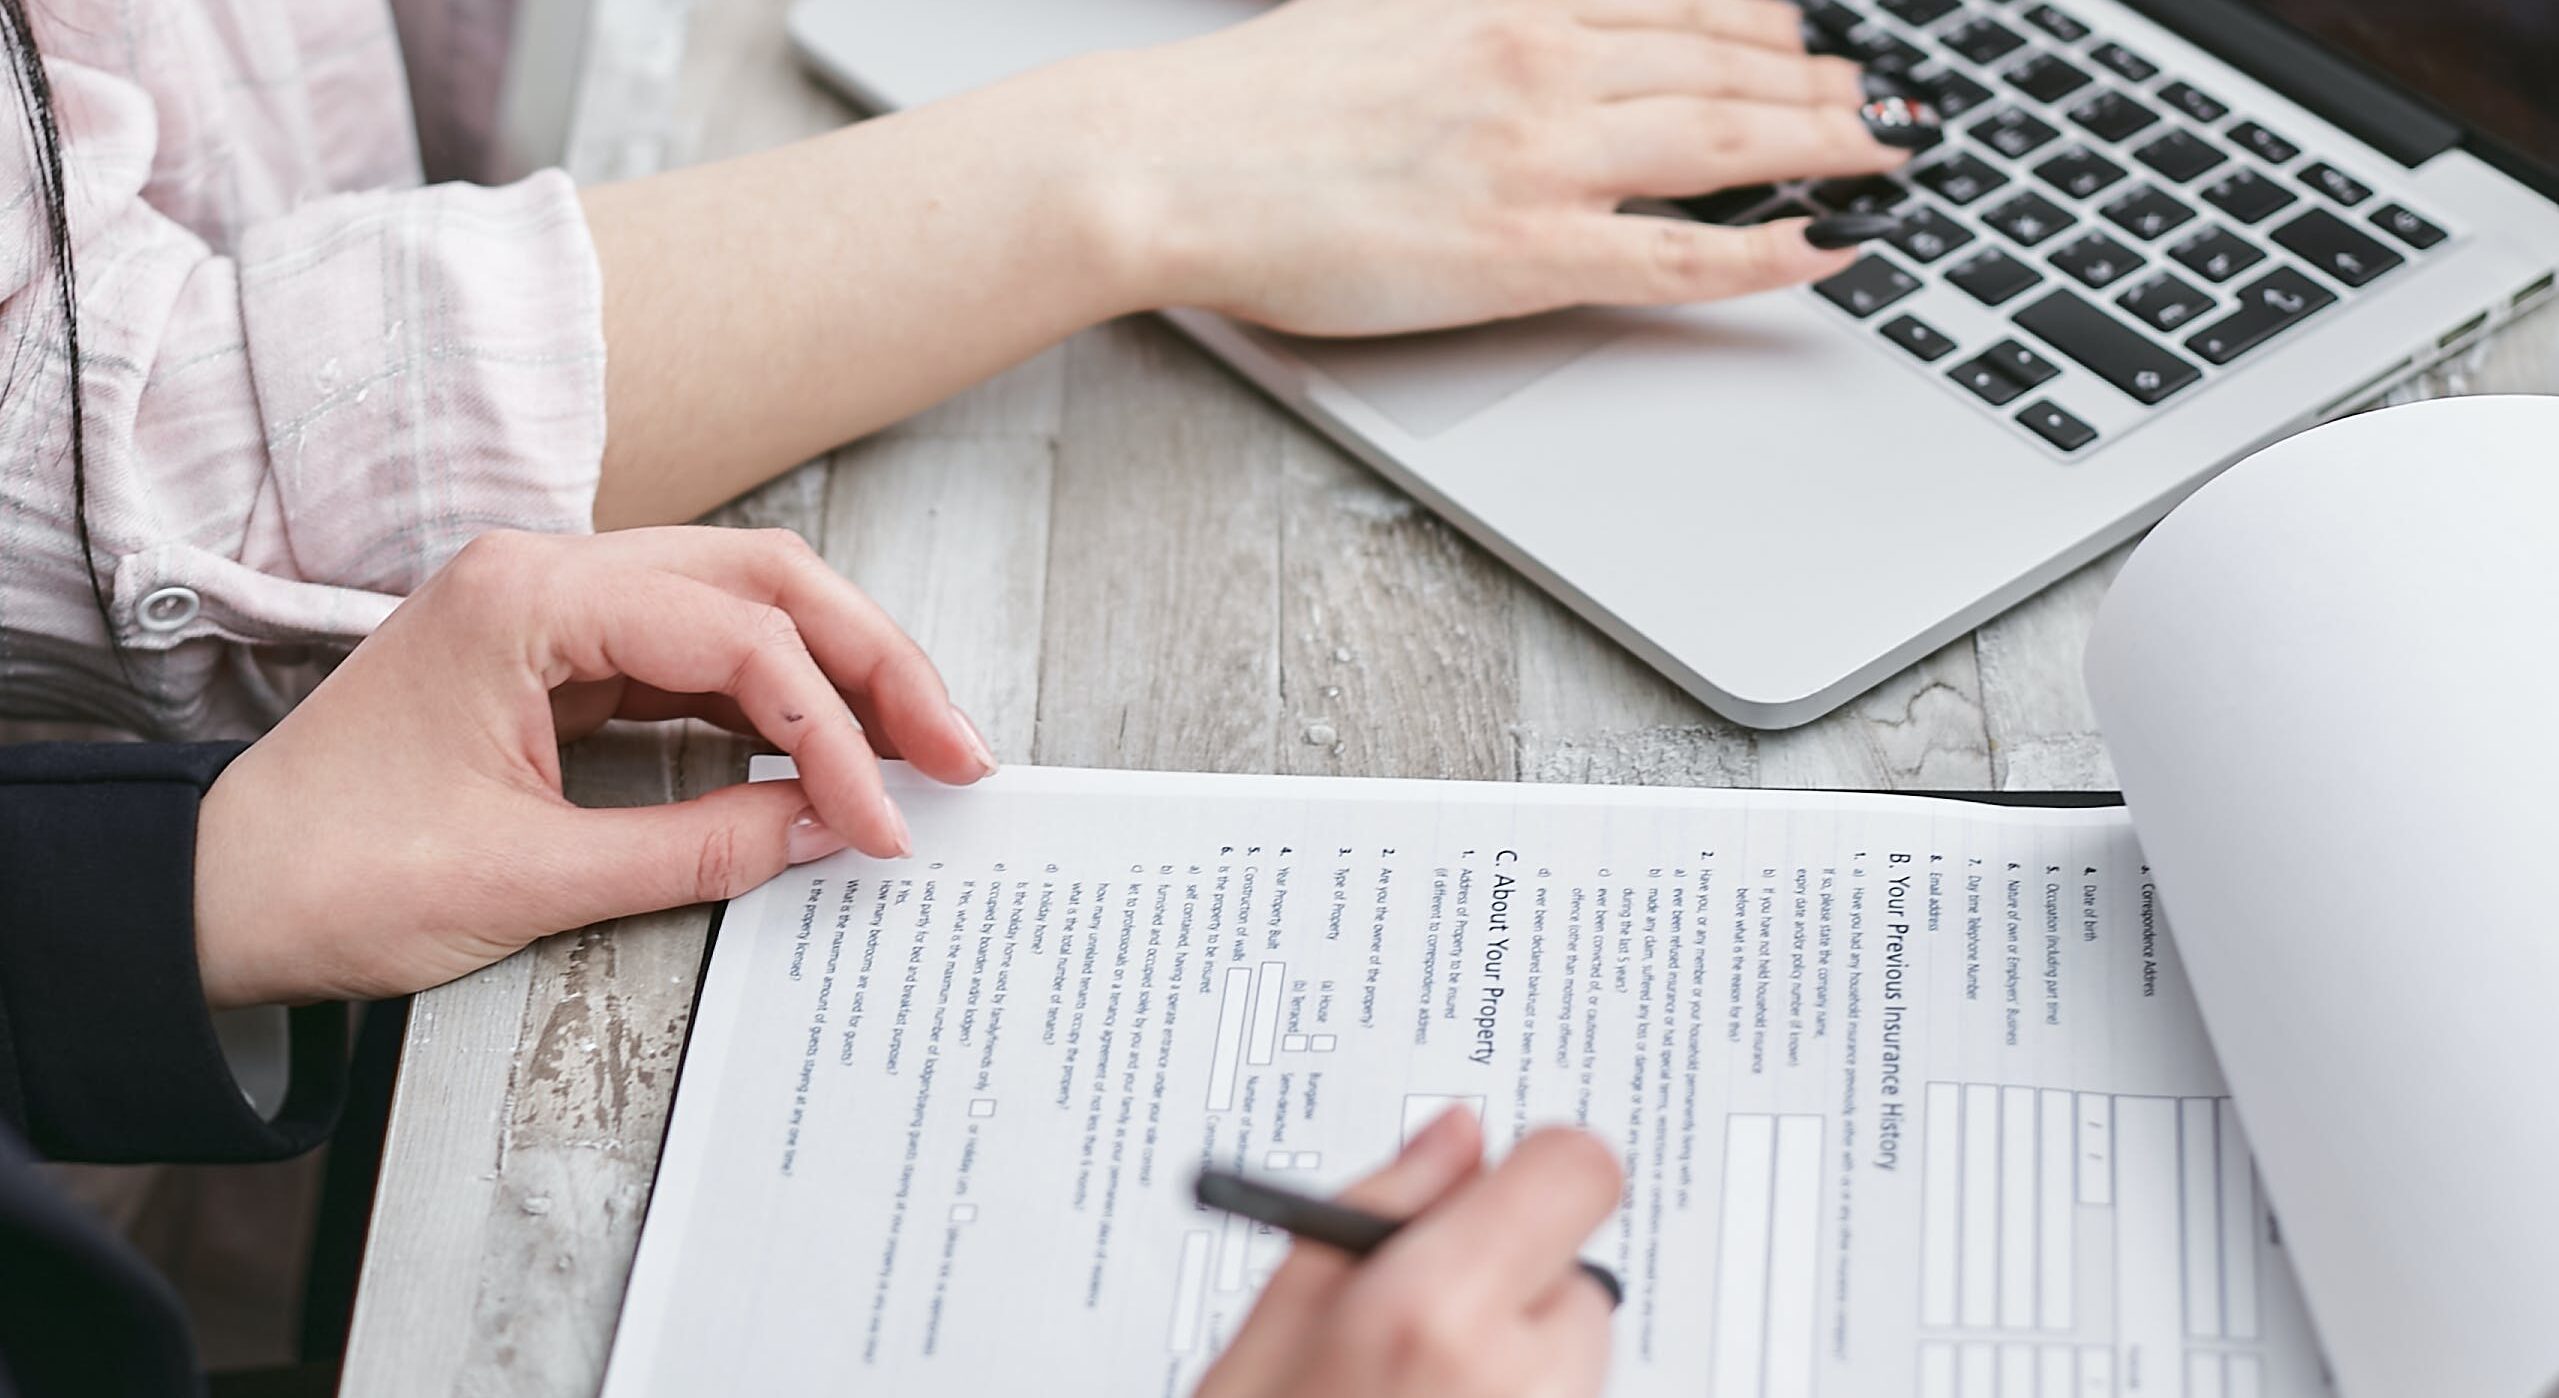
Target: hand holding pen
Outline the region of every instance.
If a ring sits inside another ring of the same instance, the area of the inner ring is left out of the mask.
[[[1326,1244],[1300,1242],[1265,1289],[1253,1313],[1197,1391],[1202,1398],[1585,1398],[1600,1392],[1606,1375],[1613,1294],[1579,1255],[1591,1233],[1619,1203],[1623,1178],[1606,1147],[1584,1133],[1556,1129],[1532,1134],[1492,1169],[1483,1166],[1481,1130],[1463,1109],[1445,1114],[1413,1139],[1393,1163],[1343,1193],[1340,1205],[1383,1220],[1406,1220],[1364,1260]]]

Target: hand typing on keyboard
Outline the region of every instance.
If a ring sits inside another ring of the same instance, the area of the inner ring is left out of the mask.
[[[1939,134],[1926,102],[1867,90],[1858,61],[1806,53],[1800,10],[1779,0],[1293,0],[1244,25],[1181,44],[1068,65],[1048,80],[1088,83],[1086,108],[1124,158],[1104,171],[1155,286],[1146,303],[1201,305],[1299,333],[1366,334],[1437,328],[1583,303],[1660,304],[1714,299],[1833,276],[1854,257],[1821,245],[1891,232],[1892,219],[1836,219],[1812,238],[1800,219],[1737,229],[1622,210],[1633,198],[1673,198],[1782,180],[1871,176],[1896,169]]]
[[[1787,182],[1682,203],[1699,221],[1741,228],[1807,212],[1893,218],[1900,226],[1849,268],[1816,284],[1815,293],[1959,399],[2000,415],[2065,459],[2208,392],[2225,372],[2243,369],[2293,329],[2444,244],[2456,234],[2273,128],[2056,5],[1977,0],[1803,0],[1802,15],[1815,50],[1860,58],[1876,80],[1952,119],[1920,164],[1885,176]]]

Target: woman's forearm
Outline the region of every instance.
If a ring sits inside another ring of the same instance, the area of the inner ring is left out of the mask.
[[[1291,0],[1241,25],[1171,46],[1078,59],[968,95],[761,155],[590,191],[586,205],[603,263],[609,423],[596,523],[605,527],[688,519],[805,458],[915,411],[1101,318],[1162,305],[1200,306],[1299,334],[1377,334],[1433,329],[1590,302],[1646,305],[1718,299],[1819,278],[1854,262],[1838,242],[1892,231],[1873,219],[1811,233],[1799,219],[1731,229],[1623,212],[1629,201],[1786,179],[1875,174],[1898,166],[1938,131],[1864,113],[1857,69],[1802,50],[1799,10],[1779,0]]]
[[[609,428],[594,523],[604,529],[689,520],[803,460],[915,412],[1095,322],[1145,306],[1150,298],[1129,218],[1106,104],[1083,96],[1104,58],[754,155],[588,190],[583,198],[603,270]]]

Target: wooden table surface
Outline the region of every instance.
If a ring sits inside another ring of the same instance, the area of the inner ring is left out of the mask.
[[[1958,789],[2108,789],[2114,780],[2079,678],[2082,643],[2121,554],[2102,560],[1808,728],[1759,734],[1719,719],[1151,319],[1098,328],[927,414],[806,466],[713,517],[716,523],[796,528],[918,637],[1004,761],[1103,767],[1653,784]],[[591,1393],[599,1386],[665,1126],[712,909],[695,908],[562,935],[414,1003],[346,1370],[351,1394]],[[567,164],[590,181],[767,146],[845,122],[852,112],[800,73],[781,36],[785,0],[597,0]],[[742,776],[745,747],[697,726],[674,732],[608,731],[571,754],[572,791],[590,804],[686,797]],[[2559,389],[2559,317],[2544,316],[2397,396]]]

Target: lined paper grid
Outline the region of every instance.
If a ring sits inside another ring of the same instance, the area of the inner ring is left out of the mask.
[[[2170,1356],[2185,1398],[2262,1390],[2263,1364],[2243,1347],[2262,1338],[2258,1189],[2251,1157],[2229,1098],[2099,1094],[1998,1084],[1931,1081],[1923,1089],[1919,1304],[1922,1329],[1984,1333],[1981,1338],[1924,1339],[1917,1368],[1918,1392],[1996,1398],[2100,1398],[2113,1393],[2126,1356]],[[2106,1251],[2088,1264],[2112,1271],[2096,1311],[2080,1305],[2082,1228],[2097,1229]]]

